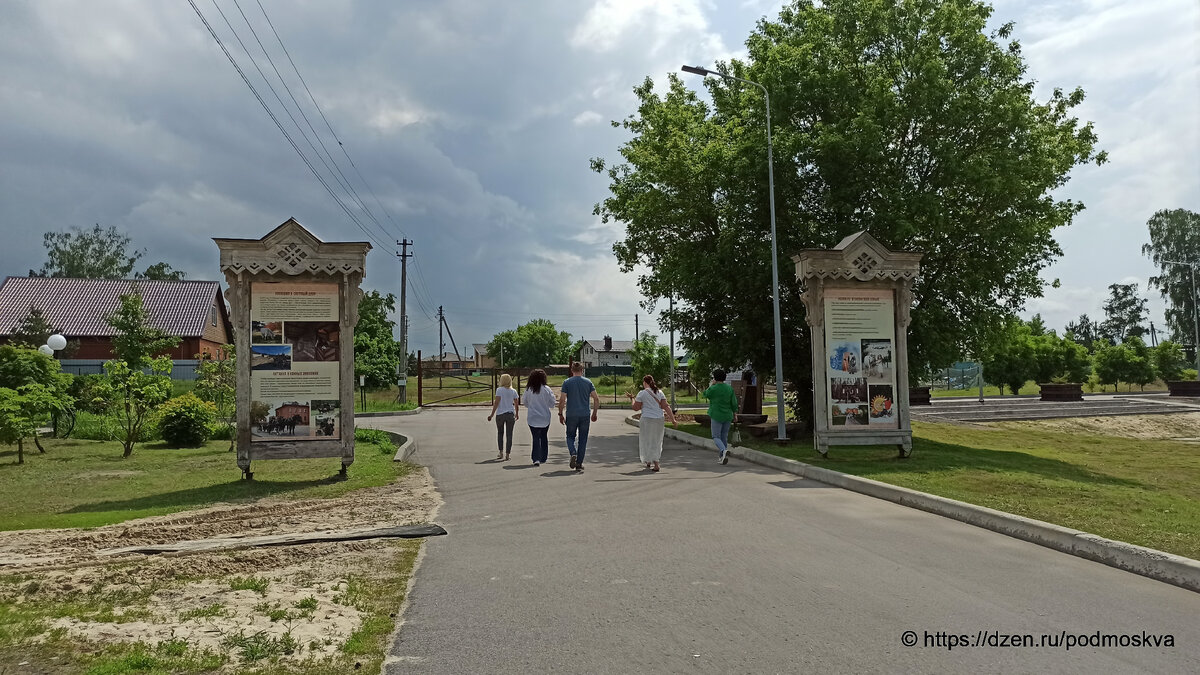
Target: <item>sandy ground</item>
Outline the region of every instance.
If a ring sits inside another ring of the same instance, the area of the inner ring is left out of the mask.
[[[390,486],[360,490],[338,498],[297,500],[269,499],[246,505],[224,505],[86,530],[31,530],[0,533],[0,574],[14,575],[0,583],[0,604],[25,602],[29,596],[44,602],[90,595],[109,598],[140,594],[142,598],[117,609],[115,614],[137,612],[137,620],[83,621],[73,618],[57,618],[47,626],[95,644],[123,641],[142,641],[152,644],[171,639],[186,639],[192,646],[222,651],[221,644],[229,635],[291,636],[301,647],[295,659],[321,658],[332,654],[363,621],[347,591],[348,580],[357,573],[376,571],[392,564],[397,554],[394,540],[335,542],[187,554],[122,557],[115,561],[100,553],[106,549],[209,538],[359,529],[431,522],[441,502],[426,469],[420,468]],[[231,580],[238,577],[267,580],[265,590],[233,590]],[[312,597],[316,608],[297,608],[296,603]]]
[[[1095,434],[1130,438],[1163,440],[1170,439],[1187,439],[1200,441],[1200,412],[1191,412],[1174,415],[1108,416],[1029,421],[992,423],[987,425],[1014,429],[1027,428]]]

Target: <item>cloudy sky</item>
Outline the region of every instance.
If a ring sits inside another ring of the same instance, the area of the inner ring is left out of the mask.
[[[330,179],[326,179],[365,227],[365,234],[318,182],[226,58],[187,0],[7,0],[0,10],[0,274],[22,274],[44,261],[41,233],[71,226],[114,225],[130,233],[150,261],[164,260],[197,278],[218,279],[215,237],[258,237],[292,216],[325,240],[372,240],[366,286],[397,293],[400,275],[393,242],[402,236],[416,241],[409,279],[410,347],[432,354],[437,348],[436,308],[442,304],[459,350],[532,318],[546,316],[577,337],[631,339],[639,311],[643,330],[657,325],[639,306],[633,277],[620,274],[610,248],[623,230],[596,222],[591,206],[606,195],[606,180],[588,170],[589,157],[613,158],[627,135],[607,124],[634,111],[632,87],[648,75],[660,82],[682,63],[708,64],[744,54],[743,42],[760,17],[778,12],[776,0],[580,0],[487,2],[483,0],[240,0],[194,1],[298,146],[323,176],[319,136],[372,214],[368,216]],[[1140,253],[1147,218],[1159,208],[1200,208],[1200,4],[1195,0],[996,0],[995,24],[1013,20],[1042,99],[1054,87],[1084,86],[1088,96],[1078,114],[1093,121],[1111,163],[1077,170],[1061,195],[1086,202],[1087,210],[1058,235],[1066,256],[1046,274],[1063,284],[1028,304],[1056,328],[1084,311],[1098,316],[1108,283],[1145,280],[1155,270]],[[262,7],[350,158],[342,154],[280,48]],[[317,132],[311,132],[261,51],[260,39]],[[303,136],[264,81],[257,68],[266,74],[304,132]],[[1156,325],[1162,324],[1159,298],[1148,293]]]

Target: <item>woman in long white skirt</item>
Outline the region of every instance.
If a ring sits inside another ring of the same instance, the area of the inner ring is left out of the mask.
[[[676,424],[675,415],[666,401],[666,397],[659,389],[652,375],[646,375],[643,379],[643,389],[635,396],[627,395],[632,401],[632,410],[641,411],[639,441],[640,460],[646,467],[655,472],[659,471],[665,424],[665,419],[670,419],[672,425]]]

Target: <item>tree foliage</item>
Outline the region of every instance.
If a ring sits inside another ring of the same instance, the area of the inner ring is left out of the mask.
[[[112,339],[113,351],[117,359],[124,361],[130,369],[139,371],[147,367],[152,359],[168,352],[180,343],[180,338],[170,335],[151,324],[152,318],[145,308],[142,297],[135,287],[135,292],[120,296],[120,306],[113,314],[106,318],[106,322],[117,331]]]
[[[180,339],[169,335],[152,325],[141,296],[136,292],[120,296],[120,307],[105,320],[117,331],[112,340],[115,357],[104,364],[110,391],[99,396],[118,402],[118,420],[120,424],[124,459],[130,456],[152,411],[170,398],[172,387],[169,377],[173,364],[169,356],[160,356],[176,346]]]
[[[558,330],[553,322],[539,318],[518,326],[513,330],[502,331],[494,335],[487,347],[487,354],[499,362],[503,351],[503,367],[535,368],[557,363],[567,363],[573,359],[572,349],[574,344],[569,333]]]
[[[1200,264],[1200,214],[1185,209],[1159,210],[1147,221],[1150,243],[1143,245],[1142,252],[1161,269],[1158,275],[1150,277],[1149,285],[1158,290],[1167,301],[1166,318],[1174,340],[1188,343],[1194,339],[1195,299],[1192,289],[1193,278],[1187,265],[1170,264],[1166,261]]]
[[[800,249],[831,246],[848,234],[866,228],[887,247],[925,252],[912,313],[910,361],[914,375],[953,361],[966,349],[974,349],[1028,298],[1042,294],[1041,270],[1062,253],[1052,234],[1084,208],[1078,201],[1055,198],[1075,164],[1106,161],[1090,124],[1081,124],[1070,112],[1085,98],[1082,90],[1054,90],[1047,100],[1037,100],[1010,23],[989,33],[990,6],[970,0],[882,2],[870,0],[801,1],[787,6],[774,21],[763,20],[747,40],[749,60],[718,64],[718,70],[763,84],[771,94],[784,351],[790,378],[805,378],[810,362],[804,312],[787,259]],[[613,167],[595,158],[592,169],[608,175],[611,195],[594,209],[603,219],[626,223],[628,232],[613,248],[623,271],[643,270],[637,284],[648,305],[673,294],[680,302],[663,315],[663,327],[676,329],[690,354],[704,353],[713,364],[745,364],[764,374],[774,371],[770,242],[763,96],[756,88],[718,78],[707,79],[711,107],[672,74],[660,96],[650,78],[635,88],[638,110],[618,124],[633,136],[619,149],[624,162]]]
[[[1013,318],[1008,322],[1005,332],[993,341],[983,360],[983,372],[985,380],[1007,387],[1015,396],[1028,379],[1038,383],[1063,382],[1081,383],[1086,380],[1090,363],[1087,349],[1070,338],[1062,338],[1052,331],[1046,331],[1040,317],[1036,316],[1027,323]]]
[[[195,392],[199,398],[213,404],[217,419],[224,423],[229,431],[230,445],[231,451],[235,446],[236,436],[233,432],[236,409],[236,353],[234,344],[226,344],[221,348],[228,358],[222,359],[214,359],[206,355],[197,354],[198,364],[196,370],[197,374]]]
[[[111,398],[118,402],[117,420],[120,426],[120,438],[123,448],[123,459],[132,455],[136,441],[142,437],[142,431],[152,412],[159,406],[171,398],[172,386],[169,375],[173,364],[169,358],[159,357],[147,361],[145,365],[150,372],[132,369],[127,361],[116,359],[105,362],[104,366],[109,384],[112,388]]]
[[[41,309],[32,305],[29,312],[13,331],[9,339],[9,343],[34,349],[46,343],[49,336],[57,332],[55,328],[45,317]]]
[[[1172,341],[1163,341],[1153,350],[1153,361],[1155,370],[1164,382],[1179,381],[1187,364],[1184,353],[1179,344]]]
[[[1080,315],[1076,321],[1070,322],[1066,325],[1064,332],[1066,336],[1087,349],[1089,353],[1093,351],[1096,342],[1100,337],[1100,326],[1085,313]]]
[[[71,413],[74,401],[68,392],[72,377],[61,372],[58,361],[33,349],[8,345],[0,345],[0,443],[18,445],[18,464],[23,463],[23,441],[30,437],[41,452],[45,452],[38,438],[37,429],[48,423],[53,415]]]
[[[160,280],[177,281],[186,279],[185,273],[181,270],[174,269],[171,265],[165,262],[160,262],[151,265],[143,272],[136,274],[134,278],[149,280]]]
[[[1103,306],[1105,317],[1099,332],[1104,338],[1115,344],[1122,343],[1130,337],[1141,337],[1149,332],[1144,325],[1148,318],[1147,300],[1138,295],[1138,283],[1130,284],[1113,284],[1109,286],[1110,296]]]
[[[401,366],[400,343],[394,339],[395,322],[389,317],[395,310],[395,298],[393,294],[383,295],[374,290],[363,295],[359,305],[359,319],[354,332],[355,370],[356,376],[366,376],[367,387],[384,388],[394,383]]]
[[[669,345],[657,345],[657,338],[645,330],[630,348],[630,356],[634,380],[633,385],[634,392],[641,389],[641,378],[648,374],[653,376],[660,388],[668,386],[668,380],[670,368],[670,354]]]

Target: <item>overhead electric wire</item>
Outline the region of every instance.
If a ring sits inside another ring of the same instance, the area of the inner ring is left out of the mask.
[[[284,110],[293,124],[300,132],[305,140],[321,162],[336,182],[337,181],[337,177],[333,175],[333,172],[325,161],[320,155],[320,153],[313,144],[297,121],[294,116],[288,108],[256,61],[239,34],[220,7],[216,0],[211,0],[214,7],[219,13],[229,29],[233,34],[235,38],[258,73],[271,92]],[[357,218],[334,192],[326,185],[327,188],[337,201],[341,204],[343,209],[355,222],[365,233],[367,230],[366,226]],[[317,174],[316,170],[304,155],[301,152],[301,156],[313,171],[315,175]],[[379,226],[384,236],[385,240],[390,238],[387,234],[386,230]],[[291,138],[288,134],[289,143],[290,141],[299,153],[300,152],[294,141]],[[380,240],[374,238],[373,233],[368,233],[378,244]],[[380,244],[385,248],[387,248],[388,244]],[[345,188],[339,182],[339,187]],[[323,185],[326,182],[322,179]],[[190,4],[193,0],[189,0]],[[259,43],[261,47],[261,41]]]
[[[375,237],[354,215],[341,200],[307,158],[262,97],[202,12],[193,0],[187,0],[208,31],[239,75],[276,126],[325,190],[330,194],[355,225],[371,239],[386,249],[388,245],[380,243]]]
[[[308,86],[274,26],[270,18],[262,4],[261,0],[256,1],[275,37],[297,76],[331,134],[346,158],[363,184],[371,194],[385,216],[396,228],[400,233],[401,238],[408,238],[407,234],[392,217],[360,171],[346,149],[344,144],[337,135]]]
[[[294,95],[291,89],[275,64],[267,49],[259,37],[254,27],[242,9],[238,0],[232,0],[271,67],[275,73],[289,97],[321,148],[325,155],[333,165],[332,171],[329,165],[309,140],[309,144],[318,155],[322,162],[332,175],[336,171],[335,180],[338,180],[340,186],[350,194],[357,204],[386,236],[390,236],[389,232],[370,210],[358,194],[351,183],[335,160]],[[308,136],[301,127],[301,134],[308,140]],[[291,120],[296,123],[294,116]],[[287,106],[280,101],[281,105]]]

